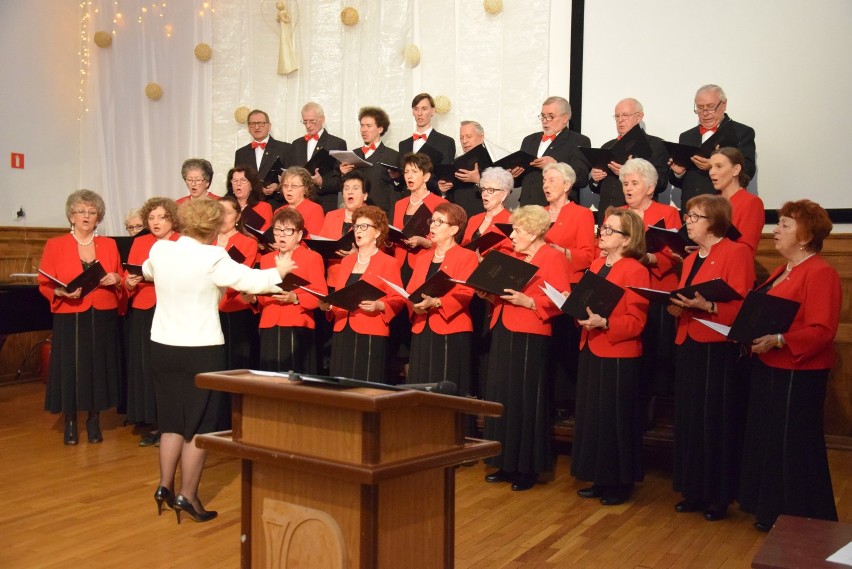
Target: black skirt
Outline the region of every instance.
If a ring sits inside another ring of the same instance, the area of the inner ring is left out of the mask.
[[[837,521],[837,517],[823,431],[823,414],[829,370],[787,370],[770,367],[754,357],[745,437],[742,472],[739,496],[740,509],[755,515],[762,522],[772,524],[780,514]]]
[[[331,375],[361,380],[385,383],[388,379],[386,374],[388,338],[383,336],[360,334],[352,330],[347,322],[343,330],[333,333],[330,369]]]
[[[550,344],[549,353],[551,358],[549,367],[553,386],[553,400],[558,408],[571,409],[572,405],[576,398],[579,351],[580,331],[573,318],[566,314],[562,314],[551,319],[552,335],[549,340]]]
[[[492,330],[492,341],[484,399],[504,404],[503,417],[485,419],[484,438],[499,441],[502,445],[502,453],[496,457],[488,458],[485,463],[505,471],[531,474],[545,472],[552,467],[551,441],[552,411],[550,385],[546,376],[548,336],[508,331],[500,319]]]
[[[315,330],[304,327],[292,327],[275,326],[260,329],[260,369],[269,371],[282,372],[292,371],[311,374],[317,373],[315,346]]]
[[[688,337],[676,350],[675,423],[675,445],[673,475],[673,487],[688,499],[699,500],[714,506],[726,506],[737,497],[748,390],[748,361],[740,359],[739,345],[729,342],[697,342]]]
[[[193,347],[173,346],[152,342],[151,350],[154,387],[156,395],[159,430],[165,433],[176,433],[182,435],[187,442],[195,435],[227,429],[230,423],[229,410],[229,393],[198,388],[195,384],[195,376],[200,373],[225,370],[225,350],[223,345]]]
[[[572,448],[571,472],[576,478],[605,486],[634,483],[643,480],[642,455],[642,433],[639,408],[639,372],[640,358],[602,358],[593,354],[587,344],[580,353],[578,374],[575,427]]]
[[[411,354],[409,370],[406,383],[413,384],[443,382],[445,381],[455,383],[458,389],[458,395],[466,396],[470,394],[471,386],[471,340],[472,335],[469,331],[450,334],[438,334],[431,330],[428,321],[423,329],[419,334],[412,334]]]
[[[157,421],[156,405],[152,374],[150,369],[151,359],[151,347],[150,334],[155,308],[146,309],[133,309],[128,316],[128,343],[126,347],[127,369],[127,421],[137,423],[156,425]]]
[[[54,413],[74,414],[78,411],[92,411],[97,412],[117,406],[121,368],[121,328],[116,310],[98,310],[91,308],[81,313],[57,313],[53,315],[53,332],[50,365],[50,372],[45,394],[45,410]]]
[[[231,312],[219,312],[221,327],[225,338],[226,360],[225,366],[220,369],[252,369],[257,367],[259,358],[259,336],[258,331],[259,315],[248,309]]]
[[[641,371],[640,375],[642,379],[641,392],[646,395],[671,395],[674,391],[674,354],[676,330],[676,321],[666,310],[666,303],[651,303],[648,309],[647,321],[642,333],[643,355],[641,361]]]

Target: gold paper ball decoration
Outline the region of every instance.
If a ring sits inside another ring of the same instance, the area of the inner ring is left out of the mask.
[[[414,44],[410,44],[405,47],[404,52],[404,59],[406,64],[410,67],[416,67],[420,62],[420,51],[418,47]]]
[[[94,42],[98,47],[105,48],[110,47],[112,42],[112,37],[110,33],[105,31],[97,31],[94,36]]]
[[[485,10],[488,14],[495,15],[500,14],[503,10],[503,0],[483,0],[483,6]]]
[[[442,115],[448,113],[452,107],[450,99],[446,96],[442,95],[435,96],[435,108],[437,113]]]
[[[355,8],[351,7],[347,7],[342,10],[340,15],[341,21],[344,25],[349,26],[353,26],[357,24],[359,20],[359,13]]]
[[[205,62],[211,59],[213,51],[211,46],[205,43],[200,43],[194,48],[194,53],[197,59],[203,62]]]
[[[249,108],[245,106],[240,106],[235,109],[234,113],[234,117],[237,123],[242,124],[247,124],[248,116],[250,112]]]
[[[163,93],[163,88],[158,84],[153,82],[146,85],[145,92],[146,96],[151,100],[156,101],[162,97]]]

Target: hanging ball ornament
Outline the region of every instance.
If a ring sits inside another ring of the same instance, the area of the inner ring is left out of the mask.
[[[247,106],[240,106],[235,109],[234,113],[234,117],[237,123],[242,124],[247,124],[248,117],[250,110]]]
[[[213,51],[211,46],[205,43],[200,43],[194,48],[194,53],[197,59],[203,62],[209,61],[211,59]]]
[[[342,10],[340,15],[341,21],[345,26],[354,26],[358,23],[359,19],[359,13],[355,8],[351,7],[347,7]]]
[[[495,15],[500,14],[503,10],[503,0],[483,0],[483,6],[485,10],[488,14]]]
[[[109,32],[103,31],[97,31],[94,36],[94,42],[98,47],[105,48],[110,47],[112,42],[112,36]]]
[[[447,96],[441,95],[435,96],[435,108],[437,113],[443,115],[448,113],[452,109],[451,100]]]
[[[420,62],[420,50],[416,45],[412,44],[408,44],[404,50],[404,59],[406,64],[410,67],[416,67]]]
[[[163,93],[163,88],[158,84],[153,82],[146,85],[145,92],[146,95],[150,100],[157,101],[162,97]]]

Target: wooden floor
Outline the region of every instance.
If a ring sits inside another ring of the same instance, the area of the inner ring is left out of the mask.
[[[210,455],[200,494],[207,507],[220,511],[219,518],[205,525],[186,521],[179,527],[171,510],[158,517],[152,496],[158,480],[157,448],[138,448],[138,439],[114,412],[104,413],[104,444],[87,445],[84,430],[78,447],[62,446],[61,418],[42,411],[43,385],[36,383],[0,387],[0,567],[5,569],[98,568],[235,568],[239,566],[239,465],[236,459]],[[671,490],[667,450],[649,450],[646,481],[638,487],[632,502],[618,507],[603,507],[595,500],[580,500],[574,491],[583,486],[568,475],[569,456],[559,455],[554,481],[522,493],[511,492],[505,484],[486,484],[482,479],[486,471],[483,465],[458,469],[456,501],[456,567],[460,569],[533,568],[747,568],[765,536],[752,528],[752,518],[734,509],[728,520],[709,524],[698,514],[676,514],[672,507],[679,497]],[[852,523],[852,453],[832,451],[830,457],[840,520]]]

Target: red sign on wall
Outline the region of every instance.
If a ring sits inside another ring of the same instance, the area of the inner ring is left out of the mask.
[[[24,169],[24,153],[17,153],[11,152],[11,168]]]

